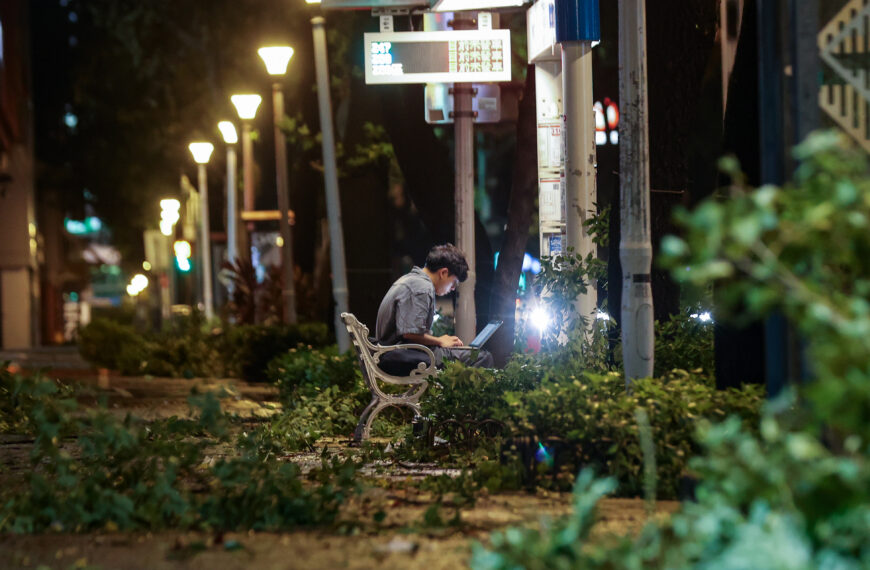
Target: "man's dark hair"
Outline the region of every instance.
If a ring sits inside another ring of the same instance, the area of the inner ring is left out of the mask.
[[[449,273],[457,277],[461,283],[467,279],[468,271],[468,264],[464,254],[461,250],[452,244],[448,243],[446,244],[434,246],[429,252],[425,263],[425,267],[434,272],[442,268],[447,268]]]

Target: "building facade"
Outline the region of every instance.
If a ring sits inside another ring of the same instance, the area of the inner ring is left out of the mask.
[[[35,212],[34,187],[34,153],[29,34],[28,3],[24,0],[3,0],[0,4],[0,348],[9,349],[30,348],[39,342],[38,236]]]

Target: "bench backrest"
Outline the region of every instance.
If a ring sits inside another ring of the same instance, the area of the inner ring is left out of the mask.
[[[436,374],[437,370],[434,365],[435,360],[433,355],[428,366],[425,362],[420,363],[408,376],[394,376],[383,371],[377,364],[381,355],[394,350],[408,350],[406,345],[383,346],[372,343],[369,339],[369,329],[363,324],[351,313],[342,313],[341,317],[346,327],[359,359],[361,369],[368,388],[375,392],[382,393],[377,384],[377,380],[396,385],[413,385],[425,383],[426,379]],[[425,348],[413,345],[418,348]],[[431,355],[432,353],[425,349]]]

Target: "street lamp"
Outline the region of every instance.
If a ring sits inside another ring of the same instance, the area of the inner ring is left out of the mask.
[[[330,257],[332,274],[333,294],[335,304],[334,319],[336,336],[339,352],[343,353],[350,349],[350,339],[341,317],[342,313],[348,311],[348,299],[349,295],[347,283],[343,231],[338,183],[334,133],[329,82],[328,59],[325,26],[326,21],[321,15],[311,19],[312,25],[314,52],[323,158],[326,201],[330,235]]]
[[[259,106],[262,100],[261,96],[257,94],[237,94],[230,97],[242,122],[243,183],[243,211],[254,211],[253,168],[253,154],[250,123],[255,117]],[[249,243],[247,233],[243,232],[239,237],[249,257],[250,256]],[[248,231],[253,230],[253,223],[247,225]]]
[[[188,146],[198,166],[198,176],[200,199],[200,212],[201,220],[200,227],[201,273],[202,277],[203,297],[206,319],[210,320],[214,317],[211,275],[211,261],[207,179],[206,166],[214,148],[213,144],[208,142],[194,142]]]
[[[283,305],[283,321],[288,324],[297,323],[295,289],[293,275],[293,260],[292,237],[288,218],[289,202],[287,179],[286,139],[279,125],[284,116],[284,99],[278,77],[285,75],[289,61],[293,54],[293,49],[287,46],[260,47],[258,53],[264,62],[268,73],[276,79],[273,85],[273,122],[275,143],[276,171],[280,233],[283,241],[281,252],[283,289],[282,293]]]
[[[238,242],[237,231],[238,227],[236,177],[237,159],[235,145],[238,141],[238,135],[234,124],[229,121],[222,121],[218,123],[218,127],[227,146],[227,186],[226,190],[227,200],[227,258],[232,264],[238,256]],[[228,291],[232,293],[233,286],[231,282],[228,286]]]

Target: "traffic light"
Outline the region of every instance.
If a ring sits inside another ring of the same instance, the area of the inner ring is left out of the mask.
[[[179,270],[183,272],[189,272],[191,269],[191,263],[190,259],[192,251],[190,243],[184,240],[179,240],[174,242],[174,249],[176,261],[176,264]]]

